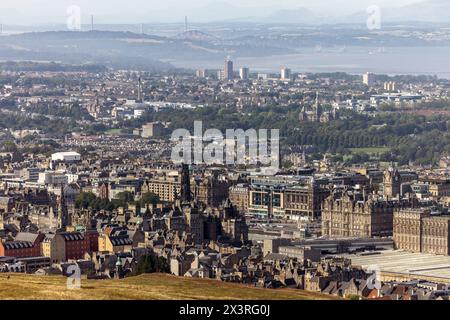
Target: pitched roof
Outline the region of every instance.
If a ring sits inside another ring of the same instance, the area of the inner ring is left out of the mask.
[[[78,232],[68,232],[66,233],[60,233],[59,235],[63,236],[64,240],[67,241],[79,241],[84,240],[84,236],[82,233]]]
[[[35,245],[31,242],[27,241],[10,241],[12,242],[8,242],[4,243],[5,250],[22,249],[32,248]]]
[[[117,236],[113,236],[109,238],[113,246],[130,245],[134,244],[133,243],[133,242],[129,237]]]
[[[268,253],[264,258],[265,261],[269,260],[278,261],[284,261],[289,260],[289,257],[287,255],[275,253]]]
[[[18,241],[24,241],[34,243],[38,237],[39,235],[40,234],[36,234],[27,232],[20,232],[16,235],[15,240]]]

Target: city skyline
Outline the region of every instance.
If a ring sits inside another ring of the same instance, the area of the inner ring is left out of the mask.
[[[0,2],[0,300],[145,300],[145,310],[161,310],[166,317],[203,319],[280,318],[285,311],[302,316],[307,308],[328,320],[347,307],[343,300],[363,301],[429,301],[450,300],[450,0],[196,0],[192,1],[96,0],[4,0]],[[111,309],[115,316],[129,320],[136,306],[114,304],[112,308],[91,304],[104,318]],[[310,300],[337,300],[333,307],[311,308]],[[45,309],[45,315],[66,316],[52,308]],[[17,316],[22,309],[7,308]],[[289,305],[283,300],[304,300]],[[89,314],[83,307],[77,316]]]

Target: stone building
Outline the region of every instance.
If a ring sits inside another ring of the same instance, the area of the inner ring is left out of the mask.
[[[142,192],[146,193],[150,192],[157,195],[160,201],[167,202],[174,202],[177,198],[177,197],[181,192],[181,182],[179,176],[172,175],[168,174],[162,174],[154,177],[145,182],[142,188]]]
[[[449,248],[450,240],[450,216],[431,216],[423,218],[422,231],[422,252],[427,253],[441,255],[450,255],[450,246]]]
[[[421,252],[422,248],[422,224],[424,216],[429,216],[429,211],[418,209],[406,209],[404,210],[397,210],[394,212],[393,223],[393,237],[396,248],[408,251],[415,252]]]
[[[393,168],[390,168],[384,172],[383,181],[383,193],[385,197],[388,197],[393,198],[399,195],[400,194],[401,178],[399,171]]]
[[[203,215],[199,210],[199,208],[195,205],[185,205],[182,209],[184,217],[186,224],[186,230],[194,236],[197,242],[202,242],[204,239],[204,219]]]
[[[410,206],[410,200],[392,201],[384,199],[372,194],[358,193],[354,191],[345,190],[344,192],[340,193],[335,192],[325,199],[322,208],[322,235],[330,237],[360,237],[391,236],[393,231],[393,213],[396,208]]]
[[[428,189],[429,196],[434,200],[438,201],[445,206],[448,206],[450,201],[450,178],[447,176],[424,176],[419,178],[419,182],[424,184]]]
[[[403,196],[404,192],[402,187],[403,185],[418,179],[417,174],[412,172],[406,171],[401,172],[396,169],[391,167],[384,172],[383,179],[383,195],[386,197],[391,199],[399,196]]]
[[[325,123],[329,122],[333,120],[339,119],[339,117],[336,109],[333,108],[331,111],[324,111],[319,101],[319,95],[317,92],[315,103],[311,108],[303,107],[299,115],[299,120],[302,122],[318,122]]]
[[[131,252],[133,245],[137,245],[130,236],[126,228],[112,225],[114,226],[106,226],[102,232],[98,237],[98,250],[101,252],[108,252],[112,253],[125,252]]]
[[[450,255],[450,216],[439,215],[437,216],[431,215],[430,210],[426,209],[401,209],[394,212],[393,229],[393,236],[396,248],[412,252],[418,252],[441,255]]]
[[[222,237],[226,238],[233,242],[237,242],[241,241],[244,242],[248,241],[248,226],[245,219],[242,214],[241,216],[228,198],[218,209],[220,213],[219,212],[219,216],[221,223],[220,233]]]
[[[287,187],[284,191],[284,202],[285,214],[288,219],[296,220],[300,217],[308,217],[312,219],[316,219],[320,218],[322,209],[321,207],[324,200],[330,194],[329,190],[320,186],[313,180],[305,185],[298,185]]]
[[[249,189],[248,185],[244,184],[237,184],[239,185],[232,186],[229,190],[229,198],[234,207],[240,212],[244,214],[248,212],[249,198]]]
[[[191,186],[190,171],[188,165],[183,165],[181,173],[178,178],[179,188],[180,192],[176,195],[176,199],[172,203],[170,207],[163,208],[159,214],[151,214],[150,223],[152,231],[153,230],[161,229],[167,231],[171,231],[179,234],[190,233],[194,238],[196,243],[201,243],[205,238],[205,224],[208,222],[204,213],[204,204],[197,201],[197,198],[193,198],[193,193],[191,190]],[[209,236],[209,228],[207,233]]]
[[[228,181],[220,179],[216,173],[211,173],[213,174],[202,177],[196,178],[191,179],[191,188],[194,198],[199,202],[209,206],[216,206],[220,205],[223,201],[227,199],[229,194],[229,185]]]
[[[217,206],[228,197],[228,191],[229,185],[228,181],[219,178],[216,173],[208,175],[200,176],[190,178],[188,174],[190,186],[190,196],[200,203],[212,206]],[[174,172],[166,173],[162,173],[153,177],[145,182],[142,188],[142,193],[150,192],[155,194],[159,197],[160,201],[167,202],[175,202],[182,192],[182,185],[186,185],[183,181],[183,171],[190,169],[188,167],[184,167],[181,173]]]

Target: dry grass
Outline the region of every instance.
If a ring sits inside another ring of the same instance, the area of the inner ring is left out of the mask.
[[[335,297],[291,289],[279,289],[275,290],[254,288],[242,285],[226,283],[214,280],[192,279],[160,274],[143,275],[120,280],[91,280],[81,279],[81,289],[67,289],[66,283],[67,279],[61,276],[41,276],[17,274],[7,274],[0,274],[0,299],[49,300],[124,300],[132,299],[137,300],[208,300],[212,299],[233,300],[304,300],[331,299]]]

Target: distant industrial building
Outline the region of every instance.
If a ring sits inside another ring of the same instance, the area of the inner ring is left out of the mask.
[[[61,152],[55,153],[51,155],[51,159],[52,161],[71,162],[81,161],[81,156],[79,153],[71,151],[67,152]]]

